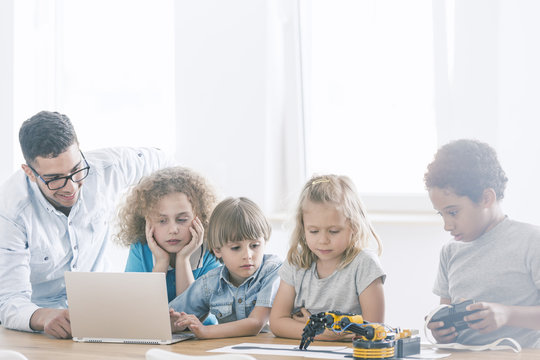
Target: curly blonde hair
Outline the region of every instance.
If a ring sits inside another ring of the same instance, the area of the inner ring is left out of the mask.
[[[344,253],[339,268],[345,267],[365,248],[369,246],[370,238],[376,241],[379,256],[382,252],[382,244],[367,216],[366,210],[360,198],[352,181],[346,176],[331,175],[314,176],[306,183],[301,193],[297,206],[295,216],[295,227],[292,234],[287,259],[293,265],[307,269],[318,259],[309,248],[306,241],[303,217],[303,212],[306,201],[318,203],[327,203],[333,205],[345,216],[352,231],[351,241],[347,249]]]
[[[139,242],[146,244],[145,226],[147,217],[152,214],[158,202],[165,196],[172,193],[182,193],[186,195],[192,206],[194,215],[199,217],[205,230],[205,234],[208,227],[210,216],[217,201],[217,197],[213,188],[204,177],[186,167],[172,167],[159,170],[145,177],[130,191],[118,213],[119,229],[115,239],[121,244],[127,246]]]

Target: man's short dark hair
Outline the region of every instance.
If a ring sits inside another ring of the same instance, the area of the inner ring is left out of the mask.
[[[19,140],[24,158],[27,163],[31,164],[38,156],[46,158],[53,158],[68,150],[66,149],[75,143],[79,143],[73,126],[70,120],[67,116],[57,112],[41,111],[24,122],[21,126],[19,133]]]
[[[430,163],[424,176],[424,181],[427,189],[434,188],[446,189],[447,188],[453,190],[456,195],[469,197],[474,202],[478,203],[482,197],[483,193],[485,189],[492,188],[495,192],[498,200],[503,199],[505,187],[508,180],[498,160],[495,150],[487,144],[476,140],[460,139],[449,143],[441,147],[435,155],[434,161]]]

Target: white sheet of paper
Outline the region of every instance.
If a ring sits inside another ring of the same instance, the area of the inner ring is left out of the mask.
[[[315,346],[311,345],[307,350],[299,350],[298,345],[273,344],[255,343],[242,343],[215,349],[208,351],[211,352],[236,353],[254,354],[275,355],[307,357],[325,359],[351,359],[353,350],[349,347],[345,346]]]

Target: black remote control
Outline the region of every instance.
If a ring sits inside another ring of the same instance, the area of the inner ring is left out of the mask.
[[[444,322],[444,326],[441,328],[447,328],[454,327],[458,331],[468,328],[468,322],[463,319],[467,315],[477,312],[478,310],[471,311],[467,311],[466,308],[469,305],[475,302],[472,300],[467,300],[460,303],[452,304],[448,307],[445,307],[436,312],[431,318],[430,322],[438,322],[440,321]],[[480,320],[476,320],[474,321],[469,321],[469,323],[474,323]]]

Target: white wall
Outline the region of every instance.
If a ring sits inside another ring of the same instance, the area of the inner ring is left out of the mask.
[[[503,204],[509,215],[522,221],[540,224],[540,208],[536,205],[540,197],[540,163],[538,159],[540,152],[540,109],[539,105],[540,93],[540,48],[538,44],[538,35],[540,31],[540,24],[536,15],[540,13],[540,2],[532,0],[519,0],[520,7],[510,0],[500,1],[499,43],[498,52],[498,115],[500,119],[499,136],[499,147],[501,162],[510,179]]]

